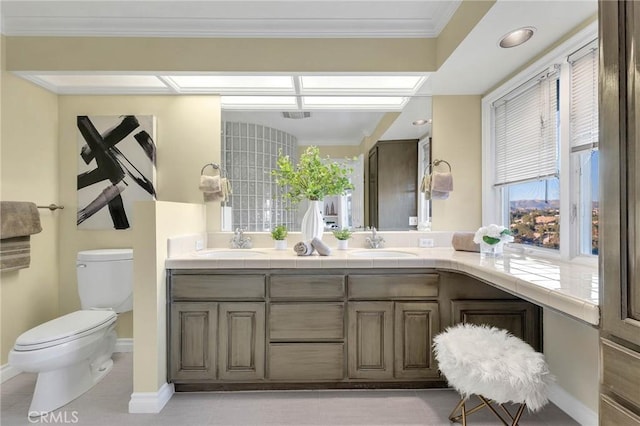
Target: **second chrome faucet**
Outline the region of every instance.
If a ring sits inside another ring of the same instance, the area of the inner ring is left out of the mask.
[[[383,237],[377,235],[377,232],[375,227],[371,227],[371,236],[370,236],[366,238],[366,242],[369,244],[369,248],[375,249],[380,248],[382,247],[385,241]]]

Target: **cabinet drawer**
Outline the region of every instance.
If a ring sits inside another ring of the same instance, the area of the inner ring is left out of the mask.
[[[349,278],[348,294],[350,299],[410,298],[434,298],[438,296],[438,274],[399,274],[397,275],[350,275]]]
[[[271,304],[269,319],[270,340],[317,340],[342,339],[344,335],[344,307],[342,303],[313,303],[299,304]]]
[[[173,300],[195,300],[218,299],[226,300],[233,299],[244,300],[251,299],[253,300],[258,299],[263,300],[265,297],[265,275],[174,275],[171,279],[171,296]]]
[[[289,380],[293,381],[312,380],[339,380],[343,379],[344,345],[340,343],[274,343],[269,346],[269,378],[275,380]]]
[[[624,407],[605,395],[600,394],[600,410],[599,417],[601,426],[618,426],[622,425],[629,426],[640,426],[640,416]]]
[[[602,338],[601,343],[601,353],[603,370],[602,375],[602,380],[603,386],[612,392],[624,398],[637,406],[640,406],[640,353],[634,352],[618,344]]]
[[[270,277],[270,297],[273,299],[299,300],[336,299],[341,300],[344,296],[344,276],[340,275],[275,275]]]

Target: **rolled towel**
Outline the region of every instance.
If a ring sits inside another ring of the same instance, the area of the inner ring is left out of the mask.
[[[449,192],[453,191],[453,183],[452,174],[449,172],[433,172],[431,178],[431,188],[432,192],[436,191],[445,192]]]
[[[295,243],[294,250],[298,256],[307,256],[312,254],[314,250],[314,249],[310,242],[301,241],[296,244]]]
[[[480,246],[473,241],[475,233],[473,232],[454,232],[452,239],[452,245],[455,250],[459,251],[480,252]]]
[[[222,191],[222,184],[220,176],[213,176],[201,175],[200,180],[199,189],[204,192],[214,192],[214,193]]]
[[[316,237],[314,237],[311,242],[312,247],[322,256],[329,256],[331,253],[331,249],[319,239]]]

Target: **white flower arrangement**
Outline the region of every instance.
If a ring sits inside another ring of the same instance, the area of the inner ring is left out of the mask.
[[[479,244],[483,242],[490,245],[494,245],[500,242],[511,242],[514,240],[510,233],[509,229],[499,225],[491,224],[491,225],[484,227],[479,228],[476,232],[473,239],[474,243]]]

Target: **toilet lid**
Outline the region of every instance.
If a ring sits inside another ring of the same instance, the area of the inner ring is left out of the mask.
[[[55,319],[42,324],[24,333],[18,337],[14,349],[20,351],[26,351],[40,349],[61,344],[85,336],[110,325],[116,320],[117,316],[115,312],[108,310],[80,310]]]

